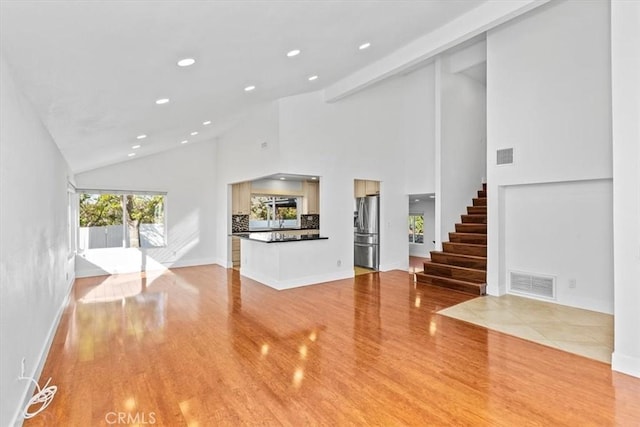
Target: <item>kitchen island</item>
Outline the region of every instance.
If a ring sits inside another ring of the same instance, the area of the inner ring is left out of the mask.
[[[324,237],[317,233],[309,234],[296,234],[285,231],[254,232],[238,233],[234,233],[234,236],[244,239],[267,243],[272,243],[295,242],[313,240],[325,240],[329,237]]]
[[[344,273],[332,272],[327,273],[327,266],[318,265],[317,254],[329,251],[328,238],[316,233],[304,234],[293,233],[284,231],[234,233],[233,236],[241,238],[241,251],[242,261],[240,269],[241,275],[257,281],[278,290],[286,289],[344,278]]]

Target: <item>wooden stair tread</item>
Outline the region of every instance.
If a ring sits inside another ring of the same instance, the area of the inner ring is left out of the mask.
[[[486,270],[463,267],[449,264],[442,264],[429,261],[424,262],[424,273],[429,275],[448,278],[475,283],[486,283]]]
[[[473,223],[480,224],[486,224],[487,222],[487,215],[485,214],[464,214],[460,216],[463,224]]]
[[[433,251],[429,252],[433,255],[434,254],[440,254],[449,256],[460,257],[477,260],[485,260],[488,258],[485,256],[480,256],[464,254],[450,252],[442,251]],[[482,247],[486,247],[486,245],[461,244],[461,245],[465,245]],[[457,243],[446,242],[446,243],[457,244]]]
[[[480,244],[464,243],[454,242],[443,242],[443,244],[447,244],[465,246],[471,246],[487,248],[485,247],[488,245]],[[459,232],[458,234],[460,234]]]
[[[468,270],[476,272],[485,272],[484,270],[457,266],[453,266],[445,264],[442,264],[431,261],[426,261],[423,263],[426,267],[427,264],[447,267],[451,267],[452,269],[461,270]]]
[[[482,256],[486,257],[487,245],[485,244],[461,243],[459,242],[443,242],[443,252],[453,254],[461,254],[477,256]]]
[[[465,243],[469,243],[482,244],[486,245],[487,235],[480,233],[471,233],[453,232],[449,232],[449,240],[452,242]]]
[[[432,275],[419,272],[415,273],[417,282],[424,283],[455,290],[476,295],[486,295],[486,283],[475,283]]]
[[[432,261],[436,263],[454,265],[464,267],[481,269],[486,271],[487,258],[485,257],[466,254],[455,253],[440,251],[431,251],[430,253]]]
[[[487,213],[487,207],[485,206],[468,206],[467,209],[467,213],[470,214],[482,214],[486,215]]]
[[[477,223],[456,223],[455,226],[456,232],[468,233],[479,234],[487,234],[487,224]]]

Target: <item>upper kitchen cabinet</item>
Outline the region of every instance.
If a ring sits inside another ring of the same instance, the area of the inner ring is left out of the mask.
[[[380,185],[379,181],[365,180],[354,180],[354,191],[355,197],[362,197],[376,195],[380,195]]]
[[[303,214],[319,214],[319,183],[316,181],[303,181]]]
[[[232,184],[232,214],[237,215],[249,215],[250,210],[251,188],[251,182],[240,182],[242,183]]]
[[[380,185],[379,181],[374,181],[366,180],[365,183],[365,191],[366,195],[379,195],[380,193]]]

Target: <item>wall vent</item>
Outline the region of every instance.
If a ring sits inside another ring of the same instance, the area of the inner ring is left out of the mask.
[[[510,271],[509,290],[514,293],[550,299],[555,299],[555,277],[529,273]]]
[[[497,150],[497,165],[513,164],[513,148],[508,148],[506,149],[501,149]]]

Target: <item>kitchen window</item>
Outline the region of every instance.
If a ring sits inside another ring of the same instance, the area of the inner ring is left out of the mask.
[[[409,243],[420,244],[424,243],[424,214],[410,214],[408,219],[409,233]]]
[[[78,190],[79,207],[78,212],[79,220],[78,237],[80,250],[103,248],[125,248],[134,247],[145,248],[166,246],[165,217],[166,195],[162,193],[139,193],[115,191],[106,192],[98,190]]]
[[[298,209],[300,198],[296,197],[269,195],[252,195],[251,200],[251,206],[249,220],[249,225],[250,229],[272,228],[293,228],[299,226],[300,210]]]

